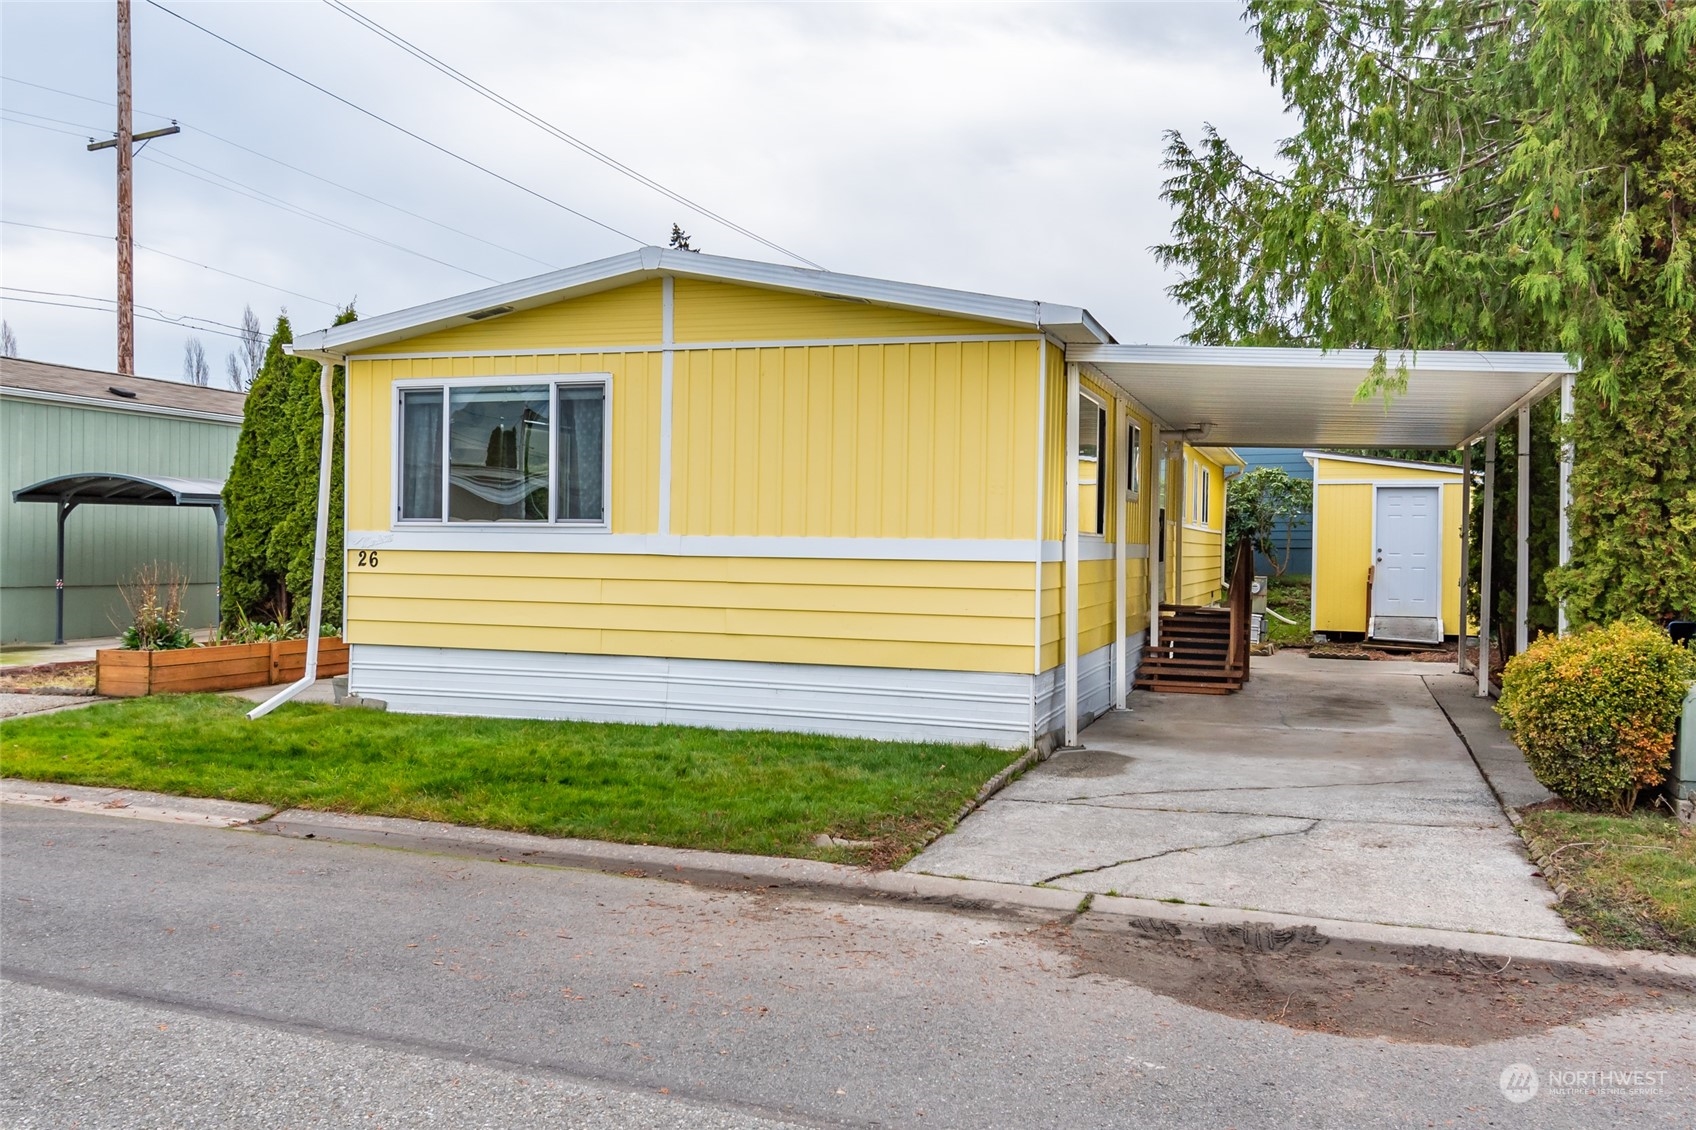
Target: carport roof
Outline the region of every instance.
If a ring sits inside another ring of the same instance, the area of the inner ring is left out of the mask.
[[[1365,350],[1080,344],[1066,347],[1067,361],[1085,363],[1122,389],[1171,428],[1187,430],[1210,445],[1254,445],[1272,447],[1366,447],[1455,448],[1495,426],[1521,406],[1553,392],[1562,376],[1575,371],[1563,354],[1435,351],[1388,355],[1390,371],[1406,367],[1407,389],[1388,399],[1354,397],[1370,374],[1377,352]]]
[[[162,476],[91,472],[53,477],[13,492],[14,502],[183,506],[221,506],[223,481]]]

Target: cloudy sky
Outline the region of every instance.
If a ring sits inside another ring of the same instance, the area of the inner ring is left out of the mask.
[[[615,159],[769,240],[832,270],[1087,306],[1123,341],[1170,343],[1187,328],[1147,247],[1165,236],[1170,217],[1159,197],[1162,133],[1214,123],[1253,158],[1265,159],[1288,127],[1235,3],[1072,5],[727,5],[350,4],[361,14]],[[299,331],[321,327],[348,300],[369,315],[664,241],[677,221],[710,253],[785,261],[780,254],[636,182],[477,96],[324,2],[205,4],[134,0],[136,130],[181,122],[183,133],[150,143],[135,163],[137,300],[138,318],[138,371],[179,378],[190,318],[220,381],[231,328],[250,304],[267,327],[285,306]],[[103,369],[115,364],[115,156],[84,147],[114,131],[115,9],[110,3],[0,4],[0,299],[23,356]],[[531,195],[321,93],[168,14],[173,12],[539,195]]]

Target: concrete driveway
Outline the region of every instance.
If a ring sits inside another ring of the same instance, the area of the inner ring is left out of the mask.
[[[1451,668],[1419,662],[1327,662],[1288,652],[1257,662],[1245,691],[1227,698],[1133,692],[1130,710],[1107,715],[1081,735],[1086,748],[1057,754],[1035,767],[907,865],[910,871],[1315,917],[1574,941],[1506,817],[1426,682],[1460,679]]]

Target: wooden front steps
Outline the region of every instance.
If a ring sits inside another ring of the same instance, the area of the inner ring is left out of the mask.
[[[1154,691],[1221,695],[1237,692],[1249,677],[1248,628],[1250,589],[1252,581],[1252,554],[1245,543],[1239,545],[1231,586],[1231,605],[1223,608],[1176,605],[1160,605],[1159,643],[1144,648],[1134,683],[1136,688]]]

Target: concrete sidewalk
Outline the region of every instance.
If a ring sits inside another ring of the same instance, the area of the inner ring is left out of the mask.
[[[1131,711],[1109,714],[1083,734],[1086,749],[1059,753],[1014,783],[907,865],[905,871],[1342,921],[1575,942],[1507,816],[1434,696],[1433,687],[1454,700],[1471,727],[1482,731],[1477,700],[1464,701],[1464,679],[1435,664],[1324,661],[1287,653],[1256,663],[1253,678],[1241,694],[1220,698],[1134,692]],[[1515,779],[1506,791],[1514,803],[1530,803],[1531,791]],[[1505,751],[1494,750],[1504,781],[1512,777]]]

